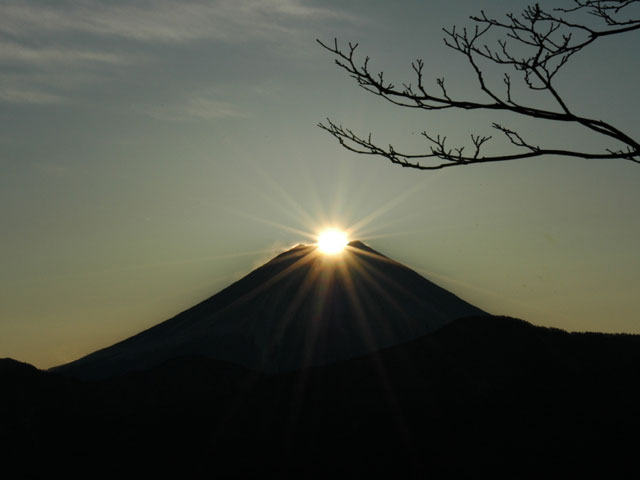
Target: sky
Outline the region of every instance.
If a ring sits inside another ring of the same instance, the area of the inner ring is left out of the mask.
[[[470,97],[479,95],[471,70],[460,55],[444,46],[442,27],[471,25],[468,17],[482,9],[495,16],[520,11],[527,1],[294,0],[0,1],[0,357],[12,357],[45,368],[68,362],[154,325],[207,298],[295,243],[313,243],[315,234],[325,226],[349,227],[357,238],[492,314],[516,316],[536,324],[572,330],[639,333],[640,240],[640,166],[627,161],[584,160],[555,157],[424,172],[396,167],[381,158],[362,156],[346,151],[316,125],[328,117],[379,142],[424,149],[419,133],[426,129],[464,144],[470,133],[493,134],[490,124],[498,119],[545,143],[570,147],[602,149],[616,146],[583,130],[479,112],[419,112],[394,106],[360,89],[315,41],[359,42],[358,52],[397,84],[413,81],[411,61],[423,57],[428,81],[444,76],[451,91]],[[611,122],[636,138],[640,129],[637,88],[639,36],[633,32],[625,37],[612,36],[576,55],[557,78],[557,87],[575,111]],[[514,149],[496,136],[488,150],[504,154]]]

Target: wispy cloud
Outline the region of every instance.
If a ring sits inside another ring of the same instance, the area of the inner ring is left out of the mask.
[[[53,4],[44,4],[32,2],[9,2],[0,6],[0,33],[20,36],[34,34],[65,32],[78,32],[96,35],[121,37],[141,41],[178,43],[202,39],[213,39],[225,41],[242,41],[254,38],[259,38],[300,28],[299,21],[315,19],[354,20],[336,10],[315,6],[302,0],[219,0],[213,1],[143,0],[125,3],[92,0],[79,3],[57,2]]]
[[[184,106],[183,110],[185,114],[194,118],[208,119],[221,118],[248,118],[250,115],[234,104],[224,101],[199,96],[195,96],[188,99]]]
[[[54,62],[38,62],[39,67],[47,66],[47,68],[29,69],[20,73],[13,72],[9,73],[0,73],[0,103],[15,104],[41,105],[45,106],[65,103],[79,90],[96,85],[104,80],[99,71],[95,72],[85,71],[70,71],[73,65],[67,61],[59,65]]]
[[[217,98],[209,92],[201,92],[189,96],[181,101],[174,102],[169,104],[155,105],[148,105],[139,107],[138,111],[157,119],[171,121],[210,120],[226,118],[232,118],[241,119],[248,118],[252,115],[241,107],[230,102]]]
[[[62,64],[87,63],[125,63],[127,60],[125,55],[97,51],[60,47],[44,47],[36,48],[18,44],[5,42],[0,41],[0,61],[4,64],[10,63],[43,64],[57,63]]]
[[[13,88],[0,86],[0,103],[14,103],[25,104],[44,105],[57,104],[62,102],[65,100],[62,96],[35,89],[27,88]]]
[[[307,0],[63,0],[53,2],[34,0],[2,0],[0,4],[0,72],[22,71],[24,79],[20,85],[0,79],[0,103],[58,104],[67,98],[40,77],[48,75],[58,78],[61,74],[71,81],[76,76],[86,77],[87,72],[99,72],[105,79],[111,73],[120,74],[119,65],[134,69],[141,59],[158,58],[163,50],[154,46],[173,45],[178,47],[196,42],[216,42],[230,44],[276,41],[285,38],[294,46],[299,35],[308,36],[309,25],[337,21],[352,22],[356,20],[338,10],[326,8]],[[147,113],[159,117],[212,119],[226,117],[242,118],[247,114],[224,100],[193,97],[179,106],[168,108],[149,108]]]

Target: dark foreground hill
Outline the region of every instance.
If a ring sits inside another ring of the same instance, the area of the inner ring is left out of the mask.
[[[132,371],[147,369],[177,357],[198,355],[231,362],[262,371],[275,372],[295,370],[306,366],[323,365],[371,352],[419,337],[457,318],[485,313],[426,279],[407,267],[390,259],[360,242],[354,240],[342,254],[334,256],[323,255],[315,246],[300,245],[283,253],[210,298],[170,319],[123,341],[65,365],[57,367],[53,371],[85,379],[104,378]]]
[[[573,333],[533,326],[523,321],[500,317],[479,317],[456,320],[435,332],[401,345],[330,365],[270,375],[203,357],[176,358],[152,369],[102,381],[86,382],[20,367],[21,374],[4,374],[17,365],[0,361],[2,454],[11,461],[27,458],[20,471],[85,468],[85,472],[177,471],[215,478],[309,478],[385,476],[389,478],[444,476],[476,477],[483,473],[521,478],[574,478],[585,474],[611,478],[637,466],[640,424],[640,336]]]

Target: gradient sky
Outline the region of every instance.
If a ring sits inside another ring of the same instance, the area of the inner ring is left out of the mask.
[[[423,172],[395,167],[380,158],[358,156],[343,149],[315,124],[327,117],[360,133],[372,132],[379,142],[421,147],[418,133],[425,129],[464,142],[469,133],[490,134],[494,119],[519,128],[535,141],[585,148],[616,147],[577,129],[479,113],[406,111],[360,90],[314,39],[360,42],[361,55],[371,55],[373,68],[384,69],[396,83],[412,81],[410,61],[423,57],[429,81],[445,75],[452,91],[476,96],[473,76],[463,58],[443,45],[441,27],[469,25],[468,16],[482,8],[493,14],[520,10],[528,1],[308,1],[302,0],[0,1],[0,357],[10,356],[43,368],[66,362],[158,323],[213,294],[292,244],[314,241],[308,237],[324,225],[355,226],[358,238],[485,310],[563,329],[639,333],[640,241],[640,166],[628,162],[551,158]],[[558,77],[558,87],[575,110],[607,121],[638,137],[638,33],[610,38],[578,54]],[[512,151],[501,139],[492,141],[491,152]]]

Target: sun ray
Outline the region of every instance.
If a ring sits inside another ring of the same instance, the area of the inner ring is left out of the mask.
[[[276,206],[281,211],[293,219],[301,222],[307,228],[312,229],[317,221],[310,213],[301,207],[299,202],[294,199],[288,192],[263,169],[257,166],[256,171],[259,172],[269,185],[287,204],[283,205],[277,202],[269,195],[262,195],[268,201]],[[295,216],[299,214],[300,218]],[[294,210],[297,214],[292,213]]]
[[[333,200],[330,211],[331,218],[341,218],[346,224],[353,223],[352,217],[360,211],[366,210],[366,206],[369,202],[368,198],[371,192],[370,185],[376,182],[371,181],[379,174],[372,169],[367,169],[366,173],[351,162],[340,162],[340,171],[336,177],[336,182],[334,186]]]
[[[358,231],[382,215],[388,212],[420,191],[424,187],[424,183],[420,183],[415,186],[407,190],[403,193],[392,200],[382,205],[365,217],[350,227],[357,231]]]
[[[289,303],[286,310],[281,319],[277,327],[274,337],[276,342],[280,340],[291,319],[299,309],[301,304],[312,289],[313,285],[316,283],[319,273],[319,271],[314,262],[311,267],[305,274],[305,276],[301,284],[298,288],[295,295]],[[308,255],[314,255],[313,253]]]
[[[362,262],[359,266],[367,275],[372,287],[378,290],[379,294],[385,297],[386,300],[390,302],[402,313],[404,313],[404,308],[397,301],[388,288],[386,288],[379,282],[383,281],[389,285],[389,287],[401,292],[415,302],[423,305],[424,307],[434,309],[430,305],[425,302],[425,299],[419,297],[391,279],[387,277],[380,271],[373,266]],[[397,264],[397,262],[391,262]],[[410,317],[404,317],[408,319]]]
[[[376,240],[388,238],[403,237],[420,233],[420,230],[409,230],[405,231],[399,231],[387,233],[373,234],[366,235],[362,235],[357,238],[367,241]]]
[[[356,246],[349,244],[345,249],[358,254],[366,256],[385,262],[395,265],[399,263],[385,256],[372,252],[359,248]]]
[[[311,225],[316,225],[319,221],[322,225],[328,221],[328,217],[326,209],[326,202],[321,199],[317,187],[317,183],[308,169],[300,169],[298,173],[298,177],[304,180],[306,185],[305,189],[308,195],[309,201],[313,203],[313,209],[315,217],[316,217]]]
[[[263,218],[258,217],[226,206],[226,210],[237,215],[242,216],[251,220],[273,226],[282,229],[282,230],[302,236],[309,240],[315,240],[315,234],[309,231],[305,231],[277,222]]]
[[[371,273],[374,269],[369,270],[364,263],[354,256],[350,259],[352,263],[351,267],[358,271],[362,277],[377,293],[394,306],[397,311],[404,315],[405,313],[404,307],[393,297]],[[384,327],[387,329],[386,333],[387,335],[391,333],[386,323]],[[381,277],[388,281],[388,279],[377,272],[379,277]]]
[[[408,224],[415,226],[419,217],[419,213],[416,212],[412,213],[408,213],[398,216],[393,219],[385,221],[386,222],[378,221],[371,225],[361,226],[357,228],[357,238],[361,240],[367,238],[372,234],[382,231],[392,231],[397,229],[398,225]],[[355,229],[354,224],[349,228]]]
[[[300,268],[313,260],[314,255],[314,251],[305,249],[305,253],[298,253],[299,258],[295,262],[274,275],[264,282],[244,295],[239,297],[232,303],[220,309],[220,312],[223,312],[255,297],[260,293],[290,274],[297,269]],[[278,261],[282,262],[290,260],[290,256],[286,256]],[[290,255],[295,255],[295,252]]]
[[[367,317],[364,306],[357,288],[355,287],[353,278],[350,272],[351,264],[354,260],[350,255],[346,262],[340,267],[340,274],[344,280],[344,284],[350,304],[356,313],[356,320],[360,325],[365,341],[369,347],[374,351],[377,346],[375,343],[374,339],[368,326],[364,320]]]
[[[289,412],[287,420],[287,431],[286,435],[291,435],[295,429],[301,406],[306,390],[306,386],[309,369],[302,369],[298,373],[294,391],[291,398]],[[318,279],[323,272],[316,262],[314,263],[310,271],[306,276],[302,286],[299,290],[300,298],[295,308],[298,309],[303,295],[307,294],[314,286],[318,284]],[[317,329],[312,330],[307,330],[304,340],[303,358],[302,365],[309,364],[316,349],[317,339]],[[287,324],[295,312],[292,310],[289,318]],[[312,320],[310,323],[312,328],[316,325]],[[321,301],[319,307],[322,308],[324,302]]]
[[[394,392],[389,375],[385,366],[378,355],[372,355],[375,370],[380,380],[396,424],[402,427],[403,440],[410,445],[409,429],[408,429],[405,417],[401,410],[399,401]],[[365,320],[366,316],[364,310],[358,291],[355,287],[350,270],[345,264],[341,270],[341,272],[344,277],[348,296],[357,313],[357,320],[360,325],[361,331],[370,347],[377,349],[379,346],[374,341],[369,328]],[[351,263],[355,261],[355,254],[348,257],[347,262]]]

